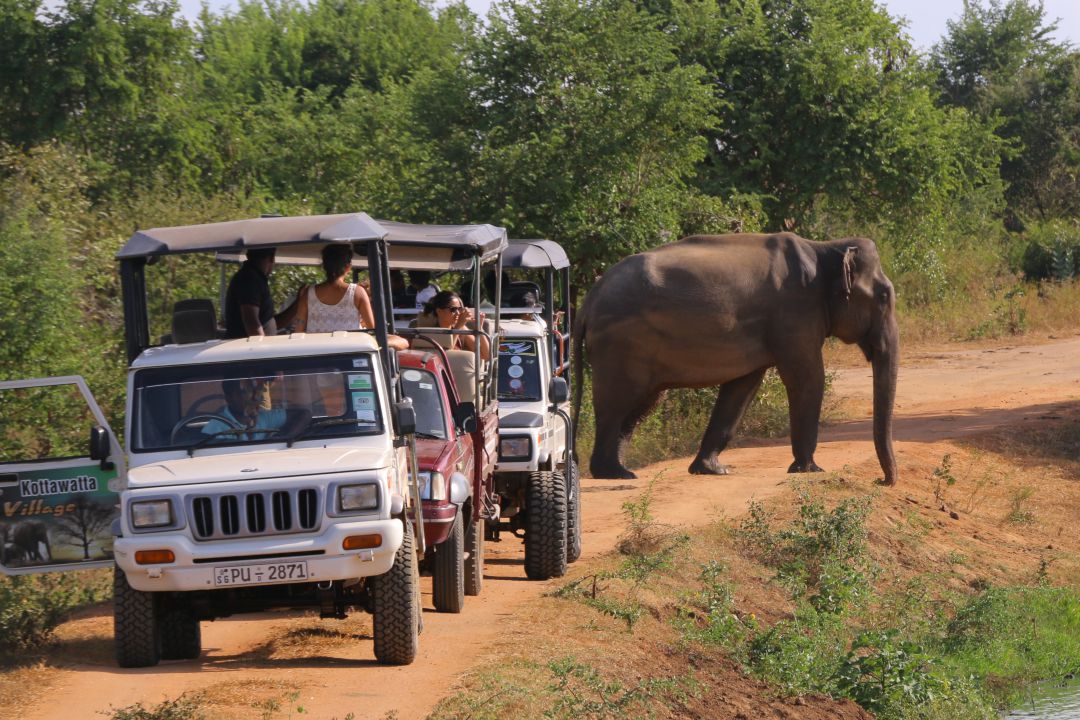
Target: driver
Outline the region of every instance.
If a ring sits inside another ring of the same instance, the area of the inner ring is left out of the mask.
[[[223,419],[211,419],[201,430],[202,434],[211,435],[225,431],[246,428],[267,431],[246,433],[240,437],[251,440],[262,440],[284,426],[286,419],[286,411],[281,409],[267,409],[263,407],[268,383],[267,379],[235,379],[222,381],[222,387],[226,402],[226,406],[216,413]]]

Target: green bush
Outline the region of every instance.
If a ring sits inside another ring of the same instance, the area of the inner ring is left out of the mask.
[[[37,646],[49,638],[54,629],[77,607],[108,598],[111,584],[105,572],[101,571],[82,572],[0,577],[0,654],[11,654]]]
[[[1077,222],[1053,221],[1036,227],[1028,233],[1029,239],[1021,260],[1022,271],[1028,280],[1066,280],[1080,276],[1080,226]]]

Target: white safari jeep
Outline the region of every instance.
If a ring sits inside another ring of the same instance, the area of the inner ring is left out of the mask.
[[[421,623],[418,554],[423,552],[423,532],[409,519],[421,505],[415,470],[415,414],[399,388],[396,354],[386,347],[391,328],[388,245],[409,245],[363,213],[345,215],[261,219],[137,232],[119,253],[124,296],[126,345],[130,362],[126,427],[128,466],[120,497],[120,516],[115,531],[115,638],[118,663],[126,667],[154,665],[162,658],[196,658],[201,651],[200,620],[278,607],[316,606],[324,617],[343,617],[351,607],[373,612],[374,652],[380,662],[403,665],[415,660]],[[179,304],[173,318],[173,344],[150,346],[145,267],[158,256],[192,252],[233,253],[254,247],[277,247],[279,255],[314,256],[328,243],[348,243],[356,250],[355,266],[369,271],[375,330],[220,340],[211,301]],[[476,236],[506,245],[503,229],[477,225],[478,233],[462,233],[460,228],[433,228],[430,233],[445,233],[448,247]],[[95,460],[111,452],[102,439]]]
[[[570,375],[569,261],[561,246],[550,240],[512,240],[503,255],[503,267],[510,281],[501,287],[503,304],[499,343],[498,383],[500,456],[496,469],[496,489],[500,497],[500,521],[489,526],[495,541],[503,528],[524,536],[526,575],[533,580],[564,576],[568,563],[577,560],[581,552],[580,483],[572,448],[573,434],[568,409],[569,390],[566,378]],[[528,275],[539,279],[513,279]]]

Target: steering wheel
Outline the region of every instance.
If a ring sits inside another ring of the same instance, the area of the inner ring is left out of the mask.
[[[200,410],[203,406],[208,404],[213,403],[212,407],[220,408],[224,406],[226,402],[225,396],[221,393],[205,396],[194,402],[192,406],[188,408],[187,412],[189,416],[202,415],[206,412]]]
[[[223,422],[232,429],[238,430],[243,429],[242,425],[236,421],[219,414],[207,413],[199,413],[183,418],[174,425],[170,434],[170,444],[175,445],[177,441],[177,436],[181,430],[199,420],[217,420]]]

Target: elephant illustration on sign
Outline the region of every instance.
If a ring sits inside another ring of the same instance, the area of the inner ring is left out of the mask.
[[[51,548],[46,524],[38,520],[25,520],[9,527],[4,527],[0,542],[3,564],[8,565],[52,561]]]
[[[775,367],[788,393],[793,461],[788,472],[821,471],[814,460],[825,381],[822,346],[829,335],[859,346],[873,370],[873,439],[886,484],[896,483],[897,469],[892,443],[892,419],[898,371],[899,339],[893,286],[882,270],[875,243],[862,237],[817,243],[790,233],[694,236],[623,259],[608,270],[588,294],[577,317],[574,331],[575,369],[574,428],[580,407],[583,347],[592,368],[592,392],[597,432],[589,469],[598,478],[635,478],[621,461],[620,448],[667,388],[720,386],[717,399],[690,473],[727,474],[731,469],[718,460],[770,367]]]

